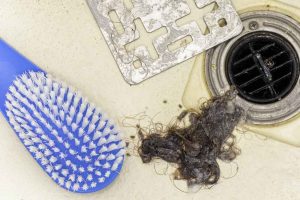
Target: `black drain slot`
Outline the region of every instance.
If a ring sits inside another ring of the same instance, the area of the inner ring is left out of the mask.
[[[255,32],[241,37],[230,49],[227,57],[226,66],[227,77],[230,83],[235,86],[239,93],[239,96],[251,102],[263,104],[273,103],[279,101],[290,93],[293,89],[299,78],[299,61],[297,53],[291,44],[283,37],[271,32]]]

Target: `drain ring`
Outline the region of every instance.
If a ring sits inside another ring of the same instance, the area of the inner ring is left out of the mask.
[[[271,11],[257,11],[242,14],[241,18],[243,22],[244,28],[243,32],[238,36],[233,39],[222,44],[212,49],[207,52],[205,66],[208,85],[211,92],[215,95],[221,95],[230,88],[230,85],[234,84],[228,75],[228,71],[227,62],[232,52],[232,48],[237,45],[237,42],[242,42],[242,39],[252,34],[270,34],[285,41],[282,45],[286,44],[288,49],[292,51],[293,55],[291,55],[295,61],[292,69],[294,70],[292,77],[294,77],[289,87],[285,88],[287,92],[283,93],[279,98],[271,98],[264,101],[260,99],[255,99],[247,98],[240,93],[237,98],[236,103],[241,106],[247,111],[248,117],[248,122],[254,124],[275,124],[289,119],[299,113],[300,109],[300,89],[299,68],[300,46],[300,26],[295,20],[283,14]]]

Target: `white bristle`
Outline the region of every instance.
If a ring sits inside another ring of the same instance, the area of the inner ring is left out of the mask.
[[[109,171],[107,171],[104,176],[107,178],[109,178],[111,174],[111,172]]]
[[[118,157],[115,161],[115,163],[120,164],[122,162],[123,158],[124,157]]]
[[[66,149],[69,149],[70,148],[70,144],[67,142],[65,142],[64,145]]]
[[[80,161],[84,160],[83,159],[82,156],[78,155],[75,157]]]
[[[125,155],[126,151],[125,149],[121,149],[116,155],[117,157],[121,157]]]
[[[63,98],[59,96],[57,99],[57,105],[61,107],[63,103]]]
[[[80,187],[81,186],[77,183],[76,182],[73,186],[73,190],[76,191],[78,191]]]
[[[108,161],[114,160],[116,158],[115,155],[111,154],[106,158]]]
[[[57,172],[53,172],[52,174],[52,178],[55,180],[58,179],[59,176]]]
[[[97,183],[96,182],[92,182],[91,184],[91,188],[95,188],[97,185]]]
[[[94,169],[90,164],[87,168],[87,169],[89,172],[93,172],[94,170]]]
[[[88,106],[88,108],[86,112],[86,118],[89,118],[93,113],[94,108],[92,106]]]
[[[92,159],[89,157],[87,156],[84,158],[85,162],[90,162]]]
[[[49,173],[51,173],[53,171],[53,167],[51,165],[47,165],[46,167],[46,171]]]
[[[81,127],[78,132],[79,133],[78,136],[81,137],[83,136],[84,132],[84,131]]]
[[[64,103],[62,106],[63,110],[66,112],[67,112],[69,107],[68,108],[69,104],[68,103]]]
[[[72,155],[76,155],[77,153],[75,150],[71,149],[70,148],[69,153]]]
[[[87,105],[83,102],[80,107],[80,108],[79,112],[82,113],[85,111]]]
[[[105,121],[101,119],[99,122],[97,129],[98,130],[103,129],[106,124],[106,121]]]
[[[70,103],[72,99],[74,94],[73,93],[69,91],[67,95],[67,102]]]
[[[53,140],[50,140],[48,144],[50,147],[54,147],[55,144]]]
[[[59,156],[61,159],[65,159],[67,156],[67,155],[61,152],[59,155]]]
[[[60,152],[59,148],[55,147],[53,147],[53,151],[56,153]],[[60,142],[61,143],[64,141]]]
[[[25,146],[29,146],[33,145],[33,142],[27,139],[24,140],[24,144]]]
[[[71,164],[71,169],[72,167],[73,171],[77,171],[77,166],[75,164]]]
[[[60,96],[63,100],[66,92],[66,88],[62,87],[60,89]]]
[[[97,156],[98,155],[96,151],[94,149],[91,153],[92,158],[93,156]]]
[[[85,169],[82,167],[80,167],[79,170],[81,173],[85,172]]]
[[[57,158],[53,156],[51,156],[49,160],[51,163],[55,163],[57,160]]]
[[[108,163],[110,162],[106,162],[102,167],[105,169],[108,169],[112,166]]]
[[[69,131],[68,130],[66,126],[64,126],[63,125],[62,130],[64,134],[68,134]]]
[[[44,156],[48,156],[52,155],[52,152],[48,149],[46,149],[44,153],[46,155]]]
[[[74,139],[75,143],[76,146],[80,145],[80,141],[76,138]]]
[[[102,154],[99,156],[99,160],[105,160],[107,156],[107,155]]]
[[[90,137],[87,135],[85,135],[83,139],[83,142],[86,143],[90,141]]]
[[[51,103],[52,102],[56,99],[56,95],[54,91],[51,91],[50,94],[50,99],[47,100],[51,100],[49,102]]]
[[[99,108],[96,108],[94,104],[90,104],[86,98],[82,98],[80,93],[73,90],[50,76],[40,72],[29,72],[23,74],[13,82],[6,95],[5,109],[8,120],[28,150],[51,177],[60,185],[68,190],[84,192],[96,187],[106,181],[116,171],[122,162],[125,154],[124,143],[120,142],[120,134],[115,130],[113,125]],[[118,150],[118,154],[113,154],[113,150]]]
[[[41,160],[41,164],[44,166],[49,164],[49,162],[46,158],[42,158]]]
[[[105,137],[103,137],[97,142],[99,143],[96,145],[101,146],[105,144],[106,144],[107,140],[106,141]]]
[[[57,83],[53,83],[53,89],[56,95],[58,94],[59,86],[59,84]]]
[[[36,153],[38,150],[35,146],[31,146],[28,148],[30,152]]]
[[[71,174],[69,177],[69,180],[73,182],[75,181],[75,174]]]
[[[39,152],[36,152],[35,157],[37,159],[41,159],[43,157],[43,153]]]
[[[82,153],[86,153],[88,148],[87,148],[85,145],[81,147],[81,151]]]
[[[125,147],[126,145],[124,141],[120,141],[122,142],[119,142],[118,147],[118,149],[121,149]]]
[[[102,177],[98,179],[99,183],[102,183],[106,180],[104,179],[106,178]]]
[[[99,119],[98,115],[93,115],[91,122],[93,124],[95,124],[100,118]]]
[[[79,113],[78,114],[76,118],[76,124],[79,124],[81,122],[83,115],[81,112]]]
[[[48,143],[50,141],[49,137],[46,135],[41,135],[41,137],[42,139],[47,141]]]
[[[111,129],[106,127],[103,131],[103,136],[107,136],[109,133],[110,135]]]
[[[77,94],[74,98],[73,102],[73,106],[76,108],[77,107],[80,100],[80,97],[79,99],[78,92]]]
[[[114,144],[112,144],[108,147],[108,151],[112,151],[118,149],[118,145]]]
[[[67,135],[69,140],[73,140],[74,139],[74,135],[70,132],[69,131]]]
[[[65,119],[65,112],[62,110],[60,110],[59,113],[60,119],[63,120]],[[70,123],[67,124],[70,125]]]
[[[66,163],[67,166],[71,166],[71,164],[72,164],[70,160],[67,160]]]
[[[120,140],[116,135],[111,134],[108,139],[107,142],[107,143],[116,142]]]
[[[92,141],[89,143],[89,149],[93,149],[97,147],[95,143]]]
[[[83,190],[85,191],[89,189],[88,185],[86,184],[85,183],[82,187]]]
[[[101,167],[100,161],[97,161],[93,164],[97,167]]]
[[[54,168],[56,169],[54,170],[60,170],[62,167],[62,165],[60,164],[58,166],[57,164]]]
[[[118,170],[117,169],[122,161],[123,161],[123,157],[118,157],[115,161],[111,169],[112,169],[112,171]]]
[[[44,87],[44,92],[45,94],[49,94],[50,90],[50,88],[46,87]]]
[[[76,108],[73,106],[71,106],[69,112],[70,119],[73,120],[74,114],[75,116]]]
[[[69,181],[67,181],[65,185],[67,189],[70,189],[72,183]]]
[[[73,123],[71,126],[73,132],[75,132],[77,130],[78,126],[77,124]]]
[[[59,143],[63,143],[63,138],[61,137],[56,137],[56,138]]]
[[[88,130],[88,134],[92,133],[95,129],[96,128],[94,124],[90,124]]]
[[[57,116],[60,115],[58,107],[54,105],[53,107],[52,105],[52,113]],[[63,121],[63,118],[62,119]]]
[[[112,168],[110,169],[113,171],[117,170],[119,166],[118,164],[113,164]]]
[[[90,174],[88,174],[87,179],[88,181],[92,181],[93,180],[93,176]]]
[[[58,128],[61,128],[62,126],[62,122],[61,121],[57,119],[56,121],[55,119],[55,123]]]
[[[61,176],[58,180],[59,185],[63,186],[64,184],[65,179],[62,177]]]
[[[88,118],[84,117],[82,121],[82,128],[85,129],[89,123],[89,122]]]
[[[102,138],[102,133],[100,131],[96,131],[94,134],[93,140],[96,140],[100,138],[101,136]]]
[[[102,176],[102,173],[99,171],[95,171],[95,175],[100,176]]]
[[[42,142],[40,138],[36,137],[34,137],[30,139],[35,143],[41,143]]]
[[[99,153],[103,153],[108,151],[108,149],[104,144],[99,151]]]

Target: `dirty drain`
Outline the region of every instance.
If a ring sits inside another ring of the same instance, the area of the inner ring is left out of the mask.
[[[240,150],[235,143],[235,136],[232,134],[236,127],[241,121],[244,116],[244,110],[240,107],[234,104],[234,100],[236,96],[236,92],[232,90],[222,96],[216,97],[206,102],[197,110],[188,110],[181,113],[174,124],[165,130],[159,129],[150,132],[137,125],[140,140],[139,149],[139,155],[144,163],[149,163],[155,158],[159,158],[170,163],[175,163],[177,169],[174,175],[174,179],[187,181],[188,186],[200,185],[201,186],[208,186],[216,184],[220,177],[220,169],[217,160],[228,162],[232,161],[240,154]]]

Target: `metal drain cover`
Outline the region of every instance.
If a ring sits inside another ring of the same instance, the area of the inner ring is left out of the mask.
[[[248,122],[255,124],[272,124],[282,122],[298,114],[300,110],[300,81],[299,77],[300,37],[300,30],[299,23],[287,16],[276,12],[268,11],[259,11],[242,14],[241,17],[244,27],[243,32],[237,37],[218,46],[208,51],[206,58],[206,74],[209,87],[211,91],[214,95],[221,95],[233,85],[238,89],[238,96],[236,102],[246,110],[248,115]]]
[[[297,53],[291,44],[286,39],[279,35],[271,32],[254,32],[240,38],[231,48],[228,53],[228,56],[226,62],[226,70],[228,79],[231,85],[234,85],[238,91],[238,94],[243,98],[251,102],[265,104],[276,102],[281,100],[292,91],[299,78],[299,61]]]
[[[133,8],[129,9],[122,0],[87,0],[88,3],[97,21],[105,39],[126,81],[130,84],[136,84],[145,80],[170,68],[175,65],[180,63],[237,35],[242,31],[242,25],[239,16],[232,5],[230,0],[190,0],[190,3],[196,4],[197,8],[202,8],[215,2],[217,3],[218,8],[209,13],[204,16],[204,21],[208,27],[209,33],[205,35],[203,34],[195,21],[190,22],[182,26],[178,26],[176,21],[192,13],[186,0],[132,0]],[[148,33],[155,31],[163,27],[167,28],[167,33],[153,40],[153,45],[158,55],[157,59],[152,58],[146,46],[139,46],[131,51],[126,50],[126,45],[135,41],[139,38],[139,32],[136,28],[134,20],[140,18],[145,28]],[[186,37],[191,37],[193,41],[181,48],[171,51],[168,46]],[[115,12],[123,28],[121,33],[117,30],[109,14],[112,10]],[[139,63],[137,67],[134,63]]]

